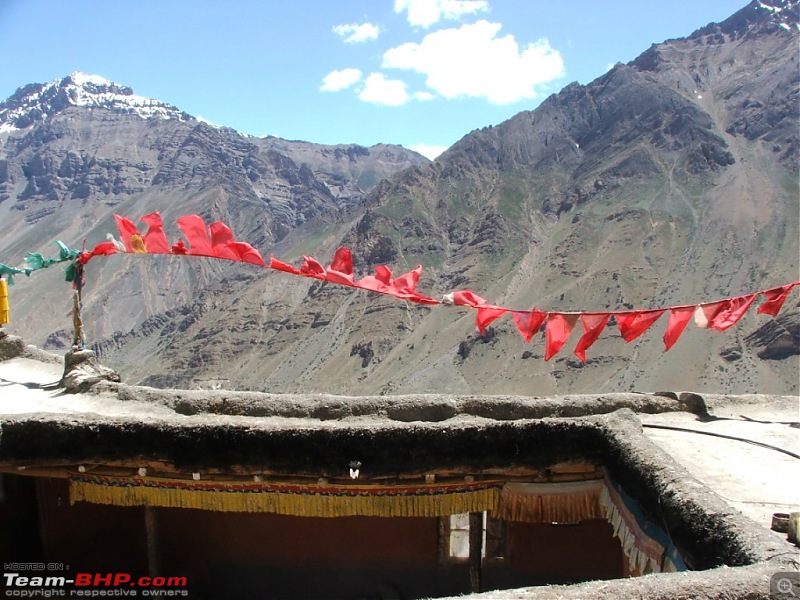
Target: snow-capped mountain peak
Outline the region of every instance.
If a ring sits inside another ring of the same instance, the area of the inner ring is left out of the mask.
[[[114,83],[100,76],[75,72],[64,78],[55,80],[47,84],[29,84],[18,89],[16,93],[0,104],[0,133],[24,129],[72,106],[100,108],[119,113],[136,115],[144,119],[156,118],[165,119],[188,120],[192,117],[173,106],[153,99],[135,95],[131,88]]]
[[[796,0],[756,0],[755,3],[758,9],[764,11],[770,15],[774,23],[786,30],[793,31],[800,30],[800,22],[798,19],[800,16],[800,1]]]

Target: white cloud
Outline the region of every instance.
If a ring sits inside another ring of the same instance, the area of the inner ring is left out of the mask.
[[[481,20],[473,24],[464,25],[457,29],[443,29],[426,35],[421,43],[407,43],[387,50],[384,54],[382,67],[387,68],[407,69],[426,75],[426,84],[431,90],[448,99],[463,97],[485,98],[493,104],[507,104],[523,99],[530,99],[537,96],[536,87],[563,76],[564,67],[561,55],[544,38],[521,49],[512,35],[496,37],[502,25]]]
[[[361,80],[362,73],[359,69],[353,68],[346,68],[348,69],[335,70],[327,74],[323,79],[323,83],[319,90],[323,91],[339,91],[349,87]]]
[[[394,12],[399,13],[406,11],[409,24],[413,26],[420,26],[426,28],[436,23],[442,19],[456,19],[463,15],[476,13],[488,10],[488,2],[484,0],[395,0]]]
[[[333,27],[333,32],[342,37],[345,43],[359,43],[377,39],[380,31],[379,27],[370,23],[365,23],[361,24],[348,24],[338,25]]]
[[[426,157],[431,160],[434,160],[448,148],[447,146],[428,145],[424,143],[420,143],[411,147],[410,149]]]
[[[359,98],[363,101],[392,106],[397,106],[407,103],[410,97],[406,89],[406,85],[403,81],[387,79],[383,74],[377,73],[372,73],[366,78],[364,87],[359,94]]]

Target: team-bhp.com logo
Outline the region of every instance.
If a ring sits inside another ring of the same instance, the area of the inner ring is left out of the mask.
[[[6,597],[31,598],[84,597],[90,598],[113,597],[150,597],[154,598],[189,597],[186,577],[145,576],[135,577],[128,573],[121,572],[113,573],[91,573],[81,572],[68,575],[35,575],[21,570],[14,572],[3,572],[3,580]]]

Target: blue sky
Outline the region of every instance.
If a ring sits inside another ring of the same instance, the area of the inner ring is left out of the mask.
[[[519,112],[532,109],[573,80],[586,85],[617,62],[629,62],[654,43],[685,36],[712,21],[722,21],[747,4],[747,0],[549,0],[0,0],[0,100],[27,83],[45,83],[77,71],[98,75],[132,88],[136,94],[163,100],[191,114],[250,135],[270,135],[319,143],[400,144],[432,156],[476,128],[497,124]]]

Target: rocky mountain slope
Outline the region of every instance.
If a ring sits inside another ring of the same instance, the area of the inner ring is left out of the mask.
[[[85,235],[91,245],[113,230],[112,212],[135,217],[157,209],[168,223],[190,211],[228,223],[240,239],[295,265],[304,253],[327,263],[337,245],[351,246],[359,275],[385,263],[397,273],[424,265],[420,289],[432,296],[467,288],[494,303],[526,310],[623,310],[710,301],[776,286],[800,279],[798,159],[798,0],[755,1],[722,23],[705,26],[688,37],[656,44],[628,65],[618,65],[589,85],[571,84],[533,110],[467,135],[433,163],[397,147],[322,146],[273,138],[255,139],[200,123],[170,106],[131,102],[154,112],[146,118],[129,107],[83,106],[79,100],[49,102],[61,108],[42,119],[23,97],[62,98],[44,86],[28,86],[0,106],[0,253],[17,257],[58,237],[75,247]],[[715,392],[799,393],[800,322],[795,294],[776,321],[752,312],[726,333],[689,328],[671,352],[663,354],[663,320],[630,345],[610,326],[582,362],[570,354],[577,334],[560,355],[546,363],[540,334],[527,346],[507,316],[495,322],[483,337],[476,333],[473,312],[446,306],[426,307],[276,272],[200,259],[113,256],[90,264],[84,311],[89,337],[104,362],[118,369],[127,381],[158,385],[358,394],[431,392],[544,394],[576,392],[681,389]],[[56,274],[41,273],[14,288],[14,330],[32,343],[64,344],[68,294]],[[129,94],[128,88],[95,82],[100,94]],[[52,84],[60,89],[82,84],[75,77]]]
[[[132,90],[99,77],[77,73],[49,84],[28,84],[0,105],[0,224],[3,261],[12,264],[21,263],[26,251],[49,252],[47,245],[57,238],[77,248],[87,238],[91,244],[114,230],[113,213],[137,217],[159,209],[167,222],[187,213],[197,213],[212,220],[223,219],[240,237],[259,247],[269,247],[306,222],[334,220],[346,205],[359,204],[376,182],[411,165],[428,163],[427,159],[402,147],[381,145],[369,149],[354,145],[326,146],[244,136],[231,129],[210,126],[167,104],[133,95]],[[114,333],[118,327],[135,327],[144,319],[193,297],[193,283],[210,275],[198,275],[191,266],[175,265],[162,280],[163,265],[153,265],[152,276],[182,291],[162,301],[129,293],[119,307],[130,319],[109,315],[116,324],[93,332],[99,336]],[[48,298],[54,281],[36,282],[15,289],[16,302],[15,321],[30,340],[39,343],[63,327],[62,298]],[[116,290],[130,280],[120,271],[101,282],[106,290]],[[216,267],[212,265],[200,271],[212,273]]]

